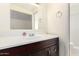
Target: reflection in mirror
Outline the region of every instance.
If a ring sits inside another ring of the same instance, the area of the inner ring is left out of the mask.
[[[10,13],[11,17],[11,21],[10,26],[11,24],[11,29],[32,29],[32,15],[23,13],[21,12],[16,11],[12,10],[10,10],[11,15]]]

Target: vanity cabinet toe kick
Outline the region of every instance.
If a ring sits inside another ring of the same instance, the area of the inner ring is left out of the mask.
[[[57,37],[58,38],[54,38],[46,40],[41,41],[28,44],[14,47],[1,50],[0,51],[0,56],[59,56],[59,38]]]

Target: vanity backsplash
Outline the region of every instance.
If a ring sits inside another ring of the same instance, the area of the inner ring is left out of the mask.
[[[11,31],[9,32],[0,32],[0,37],[9,37],[20,36],[25,37],[29,37],[38,36],[36,34],[38,33],[31,31]]]

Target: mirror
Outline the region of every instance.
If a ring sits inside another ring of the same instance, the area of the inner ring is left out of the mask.
[[[26,30],[32,30],[33,29],[35,24],[34,23],[34,13],[36,12],[37,8],[37,7],[31,4],[27,4],[26,2],[26,4],[22,3],[12,3],[10,6],[10,27],[12,30],[16,29],[23,30],[21,29]]]

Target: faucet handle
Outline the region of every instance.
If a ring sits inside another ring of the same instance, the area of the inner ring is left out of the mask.
[[[23,32],[22,35],[25,36],[28,34],[25,32]]]
[[[29,34],[29,36],[34,36],[34,33],[30,33],[32,34]]]

